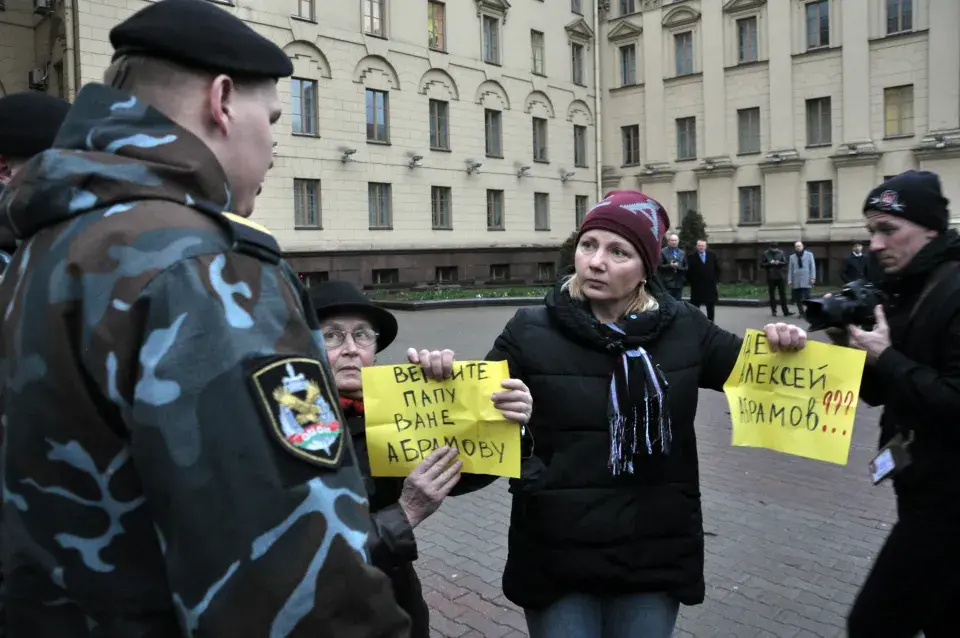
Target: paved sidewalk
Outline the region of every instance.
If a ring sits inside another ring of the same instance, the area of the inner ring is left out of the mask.
[[[682,609],[676,635],[684,637],[843,637],[844,619],[858,588],[895,517],[892,489],[872,487],[865,469],[876,443],[878,411],[862,405],[858,410],[850,461],[846,468],[761,450],[731,447],[728,408],[724,395],[701,391],[697,422],[706,538],[706,603]],[[433,636],[441,637],[501,638],[527,636],[523,614],[501,596],[500,579],[506,557],[510,499],[505,478],[480,492],[446,501],[440,511],[416,529],[421,556],[417,566],[432,613]],[[482,358],[515,309],[509,307],[396,313],[400,321],[400,338],[381,358],[382,363],[400,361],[407,346],[455,349],[460,359]],[[761,327],[769,318],[761,309],[719,308],[717,313],[720,326],[741,333],[748,327]]]

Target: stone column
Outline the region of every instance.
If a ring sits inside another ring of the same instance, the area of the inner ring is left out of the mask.
[[[851,143],[871,142],[870,125],[871,120],[870,103],[870,70],[868,4],[868,0],[844,0],[840,3],[842,31],[843,114],[842,119],[844,142]]]
[[[662,10],[656,9],[644,12],[643,17],[644,28],[643,35],[643,55],[645,91],[645,132],[646,144],[645,163],[654,164],[667,161],[667,144],[664,99],[662,44],[663,32],[661,26]]]
[[[960,130],[960,2],[954,1],[945,2],[933,0],[928,5],[930,11],[928,45],[929,72],[927,76],[929,120],[928,129],[932,132],[949,131],[954,132]]]
[[[729,154],[726,145],[726,107],[724,61],[724,45],[723,2],[708,2],[701,5],[703,12],[701,17],[703,97],[704,104],[705,158],[717,158]]]
[[[794,3],[780,0],[767,3],[768,19],[770,112],[771,149],[775,151],[795,149],[792,76],[793,66],[791,44],[791,10]]]

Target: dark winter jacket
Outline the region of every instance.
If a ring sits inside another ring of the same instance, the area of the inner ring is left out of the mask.
[[[529,387],[535,403],[530,428],[535,440],[534,455],[523,463],[521,479],[511,480],[512,506],[508,557],[502,587],[508,599],[525,608],[543,608],[571,591],[613,595],[640,592],[666,592],[685,604],[699,604],[704,598],[703,561],[704,551],[696,440],[694,426],[699,387],[720,391],[736,361],[742,340],[710,323],[695,307],[660,293],[660,309],[621,324],[627,333],[626,347],[643,346],[663,371],[669,384],[668,404],[672,421],[673,443],[669,455],[640,453],[635,459],[635,474],[613,476],[608,466],[609,449],[608,400],[613,363],[625,344],[606,340],[598,330],[598,324],[587,309],[556,289],[547,296],[544,306],[519,310],[497,339],[487,359],[508,361],[512,376],[522,379]]]
[[[885,307],[892,343],[875,364],[866,366],[861,393],[865,401],[873,405],[883,405],[880,444],[884,444],[899,431],[914,433],[915,439],[910,449],[914,461],[894,480],[901,516],[919,510],[942,512],[960,521],[960,474],[957,469],[957,460],[960,456],[960,269],[953,265],[945,266],[944,276],[922,302],[911,321],[911,312],[931,276],[946,262],[960,262],[960,237],[953,229],[935,239],[921,250],[901,273],[886,278],[881,286],[892,297]]]
[[[784,272],[787,262],[787,258],[781,249],[766,249],[763,255],[761,263],[761,267],[765,269],[767,274],[767,282],[783,281],[784,277]]]
[[[413,530],[399,502],[403,486],[404,479],[392,477],[372,477],[366,443],[363,404],[347,399],[341,399],[341,405],[348,424],[369,499],[371,526],[369,545],[372,564],[386,573],[391,580],[396,600],[400,606],[411,618],[411,638],[430,638],[429,609],[423,597],[421,585],[413,564],[419,556]],[[499,477],[486,475],[464,474],[449,496],[466,494],[483,488],[493,483]]]

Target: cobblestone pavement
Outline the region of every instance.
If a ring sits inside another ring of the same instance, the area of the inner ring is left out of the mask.
[[[723,394],[701,391],[697,423],[706,538],[706,603],[682,608],[676,635],[686,637],[842,637],[845,615],[896,515],[891,488],[872,486],[865,471],[876,441],[879,410],[859,406],[849,464],[842,467],[757,449],[731,447],[728,408]],[[433,637],[518,637],[527,635],[522,613],[501,595],[500,580],[507,553],[509,497],[505,478],[479,492],[447,501],[438,512],[416,530],[421,557],[417,564],[432,614]],[[408,346],[455,349],[459,359],[482,358],[515,309],[511,307],[410,312],[399,312],[400,338],[381,357],[382,364],[401,361]],[[770,319],[762,309],[717,308],[719,325],[739,333],[750,327],[759,328]]]

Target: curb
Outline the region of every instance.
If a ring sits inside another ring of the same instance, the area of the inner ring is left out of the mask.
[[[387,310],[412,311],[467,308],[509,306],[535,306],[543,303],[543,299],[539,297],[504,297],[500,298],[464,298],[444,300],[407,301],[373,300],[376,305]],[[738,307],[764,307],[766,302],[759,299],[746,299],[722,298],[717,301],[717,306]],[[684,299],[689,301],[688,296]]]

